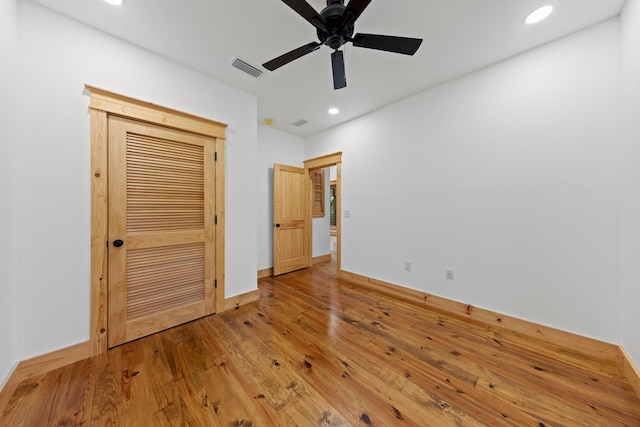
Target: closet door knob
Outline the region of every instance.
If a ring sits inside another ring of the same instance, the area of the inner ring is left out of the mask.
[[[124,244],[123,240],[117,239],[118,240],[114,240],[113,243],[114,247],[120,247]]]

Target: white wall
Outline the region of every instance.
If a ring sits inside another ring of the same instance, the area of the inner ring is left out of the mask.
[[[351,218],[342,220],[343,269],[470,304],[610,342],[619,342],[618,212],[619,191],[619,20],[615,19],[453,81],[307,139],[306,158],[343,150],[342,209],[351,211]],[[413,272],[403,271],[403,260],[413,260]],[[454,269],[454,281],[444,278],[447,268]]]
[[[261,124],[258,128],[258,213],[257,220],[258,242],[258,269],[263,269],[273,267],[273,171],[274,163],[284,164],[292,166],[303,167],[304,155],[304,140],[300,137],[265,126]]]
[[[83,88],[85,83],[146,101],[227,123],[225,200],[226,220],[226,297],[256,289],[257,249],[256,209],[257,189],[257,102],[255,97],[172,62],[111,37],[29,2],[19,2],[19,40],[21,87],[18,107],[20,132],[15,178],[18,184],[16,229],[19,237],[12,240],[18,277],[16,303],[19,345],[17,357],[21,360],[87,340],[89,335],[90,213],[90,125],[88,112],[89,96]]]
[[[17,360],[17,347],[15,325],[14,297],[15,275],[13,253],[13,244],[16,239],[14,223],[14,211],[15,181],[14,176],[15,144],[15,116],[14,111],[17,100],[16,81],[17,76],[16,71],[17,15],[17,0],[0,0],[0,95],[0,153],[0,237],[0,305],[0,390]]]
[[[621,322],[622,344],[634,360],[636,365],[640,367],[640,311],[637,306],[640,299],[640,0],[627,0],[622,16],[623,85],[624,103],[625,110],[624,136],[622,152],[621,207],[620,223],[621,257]]]

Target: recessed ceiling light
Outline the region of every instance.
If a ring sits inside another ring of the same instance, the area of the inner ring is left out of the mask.
[[[330,108],[328,111],[328,113],[332,115],[336,115],[339,114],[340,110],[339,109],[334,107],[335,108]]]
[[[122,5],[123,1],[124,0],[103,0],[106,2],[112,5]]]
[[[553,5],[546,5],[536,9],[532,12],[526,17],[524,22],[528,24],[533,24],[541,21],[548,17],[552,13],[553,9]]]

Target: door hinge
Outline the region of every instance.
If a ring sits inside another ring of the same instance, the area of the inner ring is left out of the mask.
[[[215,152],[214,157],[214,161],[217,161],[218,160],[218,156],[217,152]]]
[[[218,218],[216,214],[214,217],[214,225],[217,225],[218,223]]]
[[[215,280],[214,281],[214,286],[216,290],[218,286],[218,282],[217,279]]]
[[[109,246],[109,242],[107,239],[106,244],[107,249]]]

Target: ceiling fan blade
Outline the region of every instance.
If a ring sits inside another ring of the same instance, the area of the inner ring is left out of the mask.
[[[408,55],[414,55],[420,46],[423,40],[422,39],[402,37],[359,33],[354,36],[352,40],[354,46],[359,47],[386,51]]]
[[[354,23],[366,8],[370,4],[372,0],[350,0],[342,14],[343,21],[341,27],[345,28],[344,27]]]
[[[270,71],[273,71],[293,61],[318,49],[323,45],[317,42],[313,42],[306,45],[300,47],[284,54],[278,57],[263,64],[263,67]]]
[[[346,77],[344,60],[343,51],[336,50],[331,54],[332,62],[333,76],[334,86],[334,90],[343,88],[347,86],[346,81]]]
[[[307,1],[303,0],[281,0],[301,16],[315,27],[320,29],[326,31],[326,21],[322,17]]]

